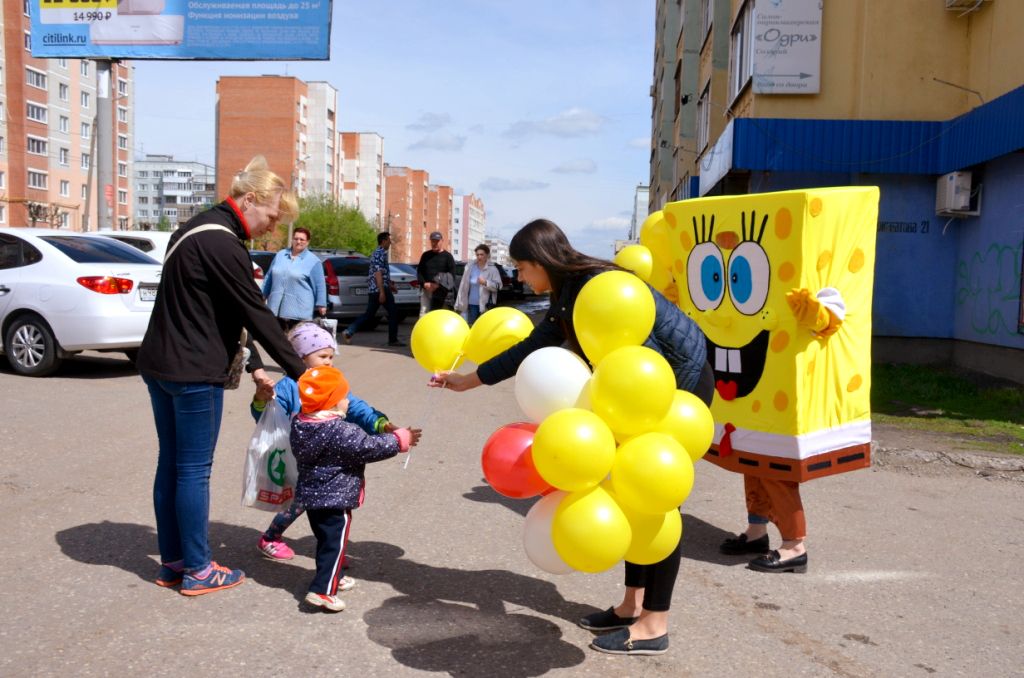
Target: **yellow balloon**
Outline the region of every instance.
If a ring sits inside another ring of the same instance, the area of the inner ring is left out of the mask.
[[[595,276],[584,285],[576,299],[573,312],[573,326],[580,345],[592,364],[596,365],[610,352],[624,346],[636,346],[642,344],[648,337],[653,327],[655,318],[655,306],[654,299],[647,285],[635,275],[622,271],[608,271]]]
[[[715,431],[713,417],[708,407],[696,396],[688,391],[676,390],[672,404],[666,416],[652,430],[670,435],[685,448],[693,463],[702,458],[711,445]]]
[[[641,346],[627,346],[609,353],[595,369],[590,384],[591,409],[618,435],[623,438],[648,431],[664,418],[671,405],[676,387],[675,375],[666,360],[654,350]]]
[[[532,460],[538,472],[545,481],[559,489],[569,491],[583,490],[597,485],[606,477],[615,458],[615,441],[612,433],[601,419],[590,411],[574,408],[566,408],[552,413],[541,422],[534,435],[532,449]]]
[[[648,248],[654,258],[666,258],[670,256],[669,229],[662,211],[658,210],[650,214],[642,223],[639,234],[640,244]]]
[[[614,263],[621,267],[631,271],[646,282],[649,282],[653,265],[653,261],[650,250],[646,247],[642,245],[628,245],[618,252],[614,258]]]
[[[411,332],[411,347],[413,356],[419,364],[432,373],[456,369],[462,362],[461,350],[469,331],[467,323],[460,315],[448,310],[434,310],[418,319]]]
[[[580,571],[593,573],[609,569],[623,558],[629,547],[632,539],[630,524],[625,514],[609,493],[601,487],[594,487],[588,490],[570,493],[557,508],[552,522],[551,535],[555,549],[566,564]]]
[[[518,309],[507,307],[497,307],[484,312],[470,328],[462,350],[466,357],[478,365],[495,356],[526,338],[535,327],[527,315]]]
[[[694,479],[693,464],[685,449],[672,437],[663,433],[652,432],[636,436],[623,443],[617,451],[611,474],[611,485],[615,496],[622,506],[636,512],[659,515],[681,505],[688,496],[692,488]]]
[[[625,560],[631,563],[642,565],[653,564],[665,559],[676,547],[681,539],[683,526],[679,509],[675,507],[661,515],[651,515],[632,511],[620,505],[629,521],[632,535],[630,546],[625,555]]]

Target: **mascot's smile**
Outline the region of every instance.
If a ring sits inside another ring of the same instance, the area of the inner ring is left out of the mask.
[[[746,345],[736,348],[719,346],[707,338],[707,354],[714,370],[715,386],[718,395],[728,402],[750,394],[756,387],[763,373],[769,341],[769,331],[763,330]]]

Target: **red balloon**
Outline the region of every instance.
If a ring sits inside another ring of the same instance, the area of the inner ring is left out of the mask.
[[[536,496],[551,489],[550,485],[543,480],[534,467],[531,451],[534,434],[537,428],[537,424],[525,422],[518,422],[501,427],[490,436],[483,448],[481,461],[484,475],[488,482],[495,491],[507,497],[520,499]]]

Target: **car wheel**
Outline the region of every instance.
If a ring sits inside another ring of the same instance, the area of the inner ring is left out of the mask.
[[[133,349],[125,349],[124,352],[127,358],[132,365],[135,365],[139,354],[139,348]]]
[[[12,368],[21,375],[40,377],[50,375],[58,369],[61,360],[57,354],[57,344],[50,329],[42,318],[32,315],[17,318],[10,326],[5,337],[5,351]]]

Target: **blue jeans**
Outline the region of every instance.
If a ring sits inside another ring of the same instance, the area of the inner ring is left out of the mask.
[[[468,324],[471,326],[481,315],[478,304],[468,304],[467,309],[467,314]]]
[[[149,390],[159,444],[158,460],[153,493],[159,549],[162,563],[171,563],[182,559],[186,571],[199,571],[212,561],[208,538],[209,496],[209,480],[222,417],[224,387],[209,384],[171,382],[143,376]]]
[[[381,303],[379,299],[379,292],[368,293],[368,299],[367,308],[362,315],[350,324],[344,332],[348,337],[353,336],[360,328],[362,324],[374,318],[380,306],[384,304],[388,317],[388,342],[397,342],[398,314],[393,294],[390,289],[385,288],[385,302]]]

